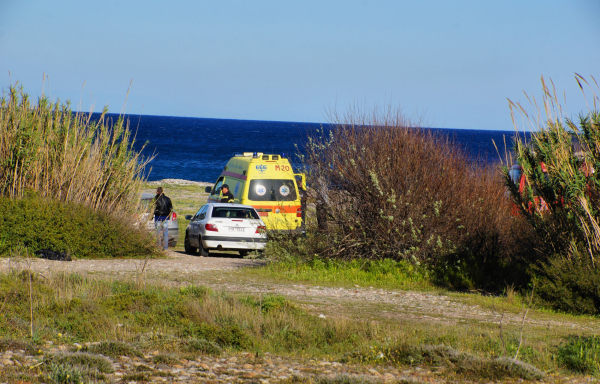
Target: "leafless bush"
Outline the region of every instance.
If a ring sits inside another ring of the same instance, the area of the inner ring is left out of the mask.
[[[303,159],[311,179],[310,199],[316,205],[320,231],[327,239],[328,248],[322,253],[324,257],[382,259],[380,258],[406,259],[435,265],[441,256],[466,251],[484,258],[502,253],[508,256],[516,247],[514,233],[520,219],[510,216],[510,203],[506,198],[500,174],[496,168],[479,164],[469,160],[463,152],[446,137],[418,128],[418,124],[403,116],[400,111],[389,108],[383,111],[376,109],[369,115],[353,108],[343,115],[330,112],[330,126],[314,133],[309,139]]]

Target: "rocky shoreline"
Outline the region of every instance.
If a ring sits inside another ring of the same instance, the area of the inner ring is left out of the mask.
[[[147,184],[155,186],[172,185],[187,185],[208,186],[212,186],[213,184],[214,183],[206,182],[199,182],[181,179],[161,179],[163,180],[151,181],[147,182]]]

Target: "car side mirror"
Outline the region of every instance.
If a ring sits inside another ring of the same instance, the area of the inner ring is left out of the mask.
[[[206,187],[205,188],[205,193],[211,193],[212,191],[212,187],[208,186]]]
[[[191,221],[193,217],[192,215],[185,215],[185,219],[189,221]]]

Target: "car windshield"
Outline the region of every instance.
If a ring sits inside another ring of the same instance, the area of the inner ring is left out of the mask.
[[[295,201],[297,198],[295,184],[294,180],[288,179],[255,179],[250,182],[248,193],[248,199],[254,201]]]
[[[245,208],[225,207],[215,207],[213,210],[212,217],[215,218],[219,217],[224,218],[250,219],[259,219],[258,215],[254,209]]]

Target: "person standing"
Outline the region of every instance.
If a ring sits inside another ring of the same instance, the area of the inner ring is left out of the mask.
[[[171,200],[164,193],[162,187],[158,187],[156,193],[154,203],[155,207],[154,211],[155,225],[157,240],[157,246],[161,249],[161,239],[162,241],[162,249],[167,250],[168,248],[168,227],[170,218],[173,210]]]
[[[222,197],[221,202],[224,203],[229,203],[229,202],[233,203],[234,201],[234,195],[229,191],[229,187],[227,184],[223,184],[222,189]]]

